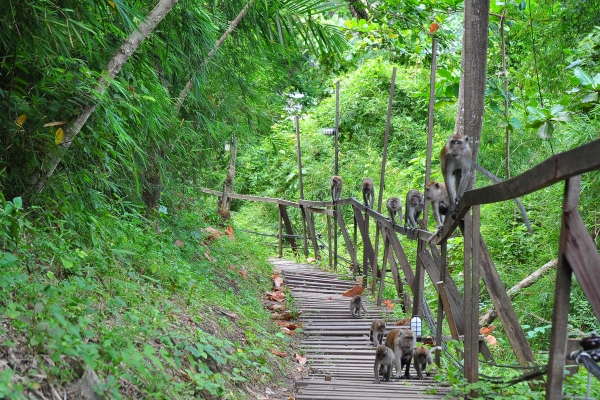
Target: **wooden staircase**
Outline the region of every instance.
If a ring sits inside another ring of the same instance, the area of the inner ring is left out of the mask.
[[[390,311],[386,308],[374,306],[367,301],[365,305],[367,313],[361,320],[350,317],[349,297],[342,297],[343,293],[358,283],[352,280],[343,280],[336,274],[324,272],[313,266],[276,258],[269,261],[281,270],[286,285],[291,290],[294,307],[301,312],[299,319],[303,324],[302,328],[304,336],[300,345],[310,368],[306,376],[295,383],[296,400],[321,399],[357,400],[414,399],[442,399],[449,391],[447,385],[440,384],[427,377],[423,380],[396,380],[375,384],[373,368],[375,353],[375,347],[369,339],[369,331],[372,319],[380,318],[391,319]],[[411,365],[411,375],[416,377],[416,373]],[[388,331],[395,327],[388,322]]]

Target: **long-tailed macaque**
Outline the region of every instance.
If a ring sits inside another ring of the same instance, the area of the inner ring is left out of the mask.
[[[433,361],[431,352],[437,350],[441,351],[443,349],[439,346],[430,349],[422,344],[414,349],[413,354],[413,361],[419,380],[423,379],[422,373]],[[429,376],[432,374],[428,371],[425,375]]]
[[[374,195],[375,191],[374,184],[372,179],[368,177],[367,177],[363,180],[361,188],[363,197],[364,206],[372,209],[374,202]]]
[[[376,347],[383,344],[383,339],[386,327],[386,321],[382,319],[377,319],[372,321],[370,331],[369,337]]]
[[[446,189],[446,185],[441,182],[431,181],[426,185],[425,192],[425,198],[431,202],[432,208],[433,213],[439,229],[443,228],[444,220],[449,208],[449,201],[448,194]]]
[[[395,225],[395,216],[402,213],[402,207],[400,198],[396,197],[390,197],[387,202],[387,207],[392,225]]]
[[[472,159],[472,151],[469,144],[470,137],[461,134],[452,134],[440,153],[440,157],[441,167],[450,202],[449,208],[454,219],[456,216],[456,207],[460,199],[466,188],[468,182]]]
[[[342,184],[342,180],[341,176],[333,175],[330,181],[331,191],[332,200],[334,203],[338,201],[339,200],[341,196]]]
[[[409,372],[410,365],[416,341],[416,338],[412,330],[408,329],[394,329],[388,333],[385,343],[387,347],[393,350],[396,372],[396,378],[401,378],[402,368],[406,365],[404,374],[404,378],[409,379],[413,379]]]
[[[379,345],[376,350],[375,360],[374,367],[375,383],[380,383],[379,376],[381,368],[383,375],[383,381],[387,382],[391,381],[392,367],[394,360],[394,353],[391,349],[384,345]]]
[[[365,312],[366,314],[366,310],[364,307],[363,301],[361,296],[359,295],[353,297],[350,301],[350,311],[353,318],[357,318],[355,317],[361,318],[361,310]]]
[[[419,227],[416,221],[419,217],[424,207],[424,201],[423,194],[416,190],[409,190],[406,197],[405,209],[404,220],[404,227],[406,228],[411,227],[413,230]]]

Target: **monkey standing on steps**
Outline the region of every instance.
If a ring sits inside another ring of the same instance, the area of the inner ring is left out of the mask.
[[[469,145],[470,138],[462,134],[452,134],[440,153],[440,157],[441,167],[450,202],[449,207],[452,217],[456,218],[456,208],[459,201],[466,188],[468,182],[472,159],[472,151]]]
[[[370,331],[369,337],[376,347],[383,344],[383,339],[385,331],[386,325],[386,321],[382,319],[377,319],[372,321]]]
[[[404,378],[409,379],[413,379],[409,372],[411,361],[414,350],[416,339],[413,331],[409,329],[394,329],[388,333],[385,343],[387,347],[393,350],[394,354],[394,359],[396,371],[396,378],[401,378],[402,368],[406,365],[404,374]]]
[[[381,369],[383,374],[383,381],[387,382],[391,381],[392,367],[394,360],[394,353],[391,349],[384,345],[379,345],[376,351],[374,367],[375,383],[380,383],[379,375]]]
[[[371,208],[372,209],[374,202],[374,184],[372,179],[368,177],[365,177],[362,183],[361,189],[363,196],[363,200],[365,207]]]
[[[366,313],[367,312],[363,304],[362,297],[359,295],[353,297],[350,301],[350,311],[353,318],[357,318],[355,317],[361,318],[361,310],[365,312]]]
[[[424,203],[423,194],[416,190],[409,190],[406,197],[405,209],[404,220],[404,226],[406,229],[410,226],[413,230],[419,227],[416,221],[419,217],[424,207]]]
[[[437,346],[431,349],[431,350],[422,344],[414,349],[413,356],[413,362],[417,373],[418,379],[422,380],[423,378],[422,372],[433,362],[431,351],[441,351],[443,347]],[[426,372],[427,376],[431,376],[431,372]]]

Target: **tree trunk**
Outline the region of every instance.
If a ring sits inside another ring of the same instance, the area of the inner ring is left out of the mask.
[[[253,4],[254,0],[249,0],[248,4],[242,9],[238,15],[230,24],[228,28],[218,41],[216,42],[215,46],[208,54],[201,67],[203,67],[213,58],[217,51],[239,23],[243,17],[248,13],[249,7]],[[193,74],[187,83],[184,88],[180,93],[175,108],[177,112],[179,111],[182,106],[185,99],[191,90],[193,84],[194,78]]]
[[[234,192],[234,186],[235,168],[237,153],[237,139],[234,137],[231,149],[231,158],[229,167],[228,172],[224,181],[223,188],[223,193],[220,204],[218,212],[222,217],[225,220],[229,219],[230,215],[231,207],[231,199],[226,194]]]
[[[518,296],[520,290],[531,286],[541,278],[546,272],[552,268],[555,268],[557,264],[557,260],[553,259],[521,281],[508,290],[507,293],[511,300]],[[497,314],[494,308],[493,308],[480,317],[480,326],[485,326],[490,324],[497,318]]]
[[[118,74],[123,66],[137,49],[143,41],[175,6],[179,0],[160,0],[144,21],[139,24],[138,29],[131,33],[113,57],[108,63],[102,74],[94,91],[101,95],[105,92],[109,85],[111,80]],[[30,178],[30,183],[24,195],[26,198],[35,193],[39,193],[43,190],[45,183],[53,174],[63,155],[70,146],[75,138],[96,108],[96,104],[92,104],[84,108],[80,114],[71,122],[67,126],[64,130],[64,139],[58,146],[48,153],[42,163],[41,171],[34,173]]]

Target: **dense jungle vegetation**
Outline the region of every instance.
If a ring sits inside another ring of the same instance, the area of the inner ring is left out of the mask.
[[[229,220],[217,213],[217,198],[200,192],[201,187],[222,190],[229,163],[229,145],[238,141],[234,192],[293,200],[299,199],[294,116],[299,115],[305,199],[328,200],[335,155],[332,140],[321,131],[334,125],[336,81],[340,82],[339,168],[345,182],[342,197],[359,197],[360,182],[368,175],[378,184],[392,68],[397,68],[384,198],[424,187],[432,37],[439,39],[436,81],[434,155],[454,131],[461,62],[463,2],[459,0],[330,0],[3,0],[0,9],[0,398],[52,398],[75,393],[81,375],[97,375],[96,387],[108,398],[285,398],[298,364],[293,364],[294,338],[282,333],[260,301],[273,284],[268,256],[276,255],[275,239],[246,232],[277,233],[278,213],[273,205],[234,200]],[[502,179],[519,174],[553,155],[600,137],[600,1],[499,1],[491,0],[485,111],[478,162]],[[513,202],[482,207],[482,233],[507,289],[557,256],[563,185],[558,184],[522,198],[534,231],[529,234]],[[548,361],[555,273],[551,270],[532,286],[519,292],[512,302],[540,364]],[[580,210],[596,244],[600,230],[600,174],[594,172],[583,175]],[[570,334],[579,338],[600,326],[576,281],[571,295]],[[524,384],[500,388],[481,381],[477,387],[484,398],[543,398],[544,392]],[[500,364],[516,363],[500,323],[494,322],[497,344],[491,350]],[[449,241],[450,273],[460,285],[462,269],[461,236]],[[564,384],[567,394],[583,395],[588,380],[583,370]],[[457,368],[446,360],[441,371],[458,392],[466,389]],[[482,365],[486,375],[509,376],[519,373]],[[438,297],[427,280],[426,293],[433,310]],[[481,313],[491,309],[491,301],[482,289]],[[443,179],[435,155],[432,178]],[[291,214],[295,231],[300,233],[300,214]],[[476,187],[490,185],[486,177],[478,176]],[[326,232],[326,224],[317,220],[317,230]],[[395,297],[390,284],[385,297]]]

